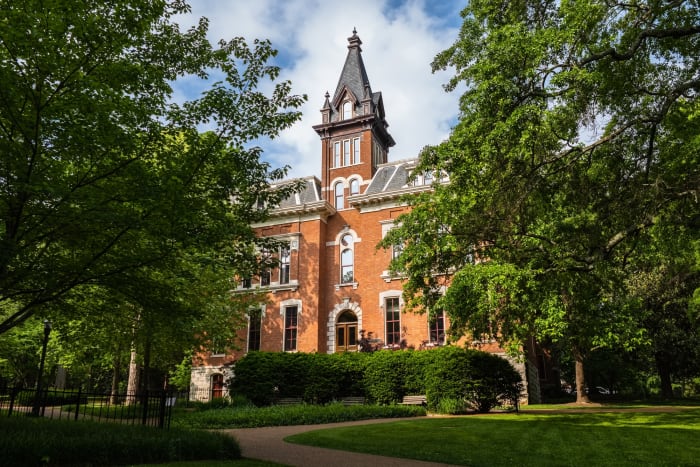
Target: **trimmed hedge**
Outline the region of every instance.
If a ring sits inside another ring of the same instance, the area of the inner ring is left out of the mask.
[[[383,405],[399,403],[405,395],[426,394],[430,410],[454,413],[469,407],[481,412],[487,412],[495,406],[514,402],[522,389],[521,377],[508,361],[496,355],[474,350],[448,346],[427,351],[381,351],[370,353],[309,354],[303,353],[251,352],[236,363],[234,380],[229,383],[232,395],[245,397],[258,406],[271,405],[281,398],[300,397],[305,403],[324,404],[350,396],[364,396],[368,401]]]

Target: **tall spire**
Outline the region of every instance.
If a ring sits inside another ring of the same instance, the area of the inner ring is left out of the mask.
[[[361,47],[362,42],[357,34],[356,29],[353,29],[353,34],[348,39],[348,54],[335,91],[332,100],[333,105],[337,105],[338,100],[345,89],[348,89],[354,96],[358,100],[357,104],[366,96],[371,98],[372,94],[371,88],[361,53],[362,51]]]

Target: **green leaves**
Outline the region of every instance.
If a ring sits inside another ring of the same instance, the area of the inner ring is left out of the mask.
[[[628,4],[593,1],[580,2],[471,2],[463,12],[464,22],[454,46],[436,56],[433,69],[453,68],[455,77],[446,86],[449,91],[464,83],[466,90],[460,100],[461,116],[448,141],[422,152],[420,170],[446,169],[451,183],[420,198],[384,243],[406,242],[403,253],[394,263],[395,272],[405,274],[407,303],[413,310],[446,309],[455,335],[498,335],[505,342],[519,344],[527,335],[568,343],[580,353],[601,346],[645,346],[649,338],[640,321],[638,305],[624,283],[638,272],[630,265],[665,240],[647,236],[651,229],[690,229],[697,238],[698,199],[688,196],[699,188],[697,125],[700,13],[695,2]],[[436,301],[430,292],[438,285],[450,285],[443,297]],[[673,252],[682,257],[693,255],[690,241]],[[429,234],[438,223],[446,238]]]
[[[259,200],[273,202],[294,187],[273,192],[267,188],[285,175],[285,168],[272,168],[260,161],[260,149],[253,145],[258,137],[273,137],[296,121],[305,96],[292,95],[290,82],[275,83],[269,94],[260,90],[276,79],[280,70],[266,63],[276,53],[268,41],[256,41],[251,45],[239,37],[213,47],[207,40],[207,20],[185,32],[169,20],[173,14],[189,9],[183,2],[143,1],[93,2],[33,1],[0,4],[0,78],[4,83],[0,94],[0,303],[10,300],[19,307],[0,324],[0,334],[22,322],[42,306],[57,302],[81,287],[96,285],[107,287],[139,304],[159,302],[178,309],[183,297],[164,292],[159,301],[152,298],[162,290],[184,290],[163,285],[194,275],[190,266],[205,261],[217,263],[218,273],[231,278],[238,269],[251,269],[256,260],[250,246],[256,242],[249,223],[261,220],[266,213],[253,208]],[[192,77],[221,77],[198,98],[179,105],[172,102],[172,81]],[[199,134],[203,125],[211,128],[211,133]],[[144,286],[139,289],[129,284],[133,280]]]

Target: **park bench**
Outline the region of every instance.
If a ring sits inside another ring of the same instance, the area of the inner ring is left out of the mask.
[[[282,397],[284,398],[280,398],[274,403],[277,405],[287,405],[302,404],[304,400],[300,397]]]
[[[346,406],[355,405],[361,405],[365,404],[365,398],[361,396],[349,396],[341,399],[341,403]]]
[[[409,395],[405,396],[400,404],[405,405],[419,405],[423,406],[427,405],[427,399],[425,395]]]

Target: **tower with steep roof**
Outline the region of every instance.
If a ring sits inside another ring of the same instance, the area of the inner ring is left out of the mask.
[[[321,110],[322,122],[313,127],[321,138],[322,164],[322,174],[321,181],[325,199],[332,203],[334,195],[334,184],[341,180],[347,181],[353,176],[362,181],[359,193],[348,193],[348,195],[361,194],[375,173],[377,166],[387,162],[388,151],[395,143],[388,131],[388,124],[385,117],[382,93],[372,91],[361,53],[361,41],[355,29],[348,39],[348,53],[333,96],[326,92],[325,101]]]

